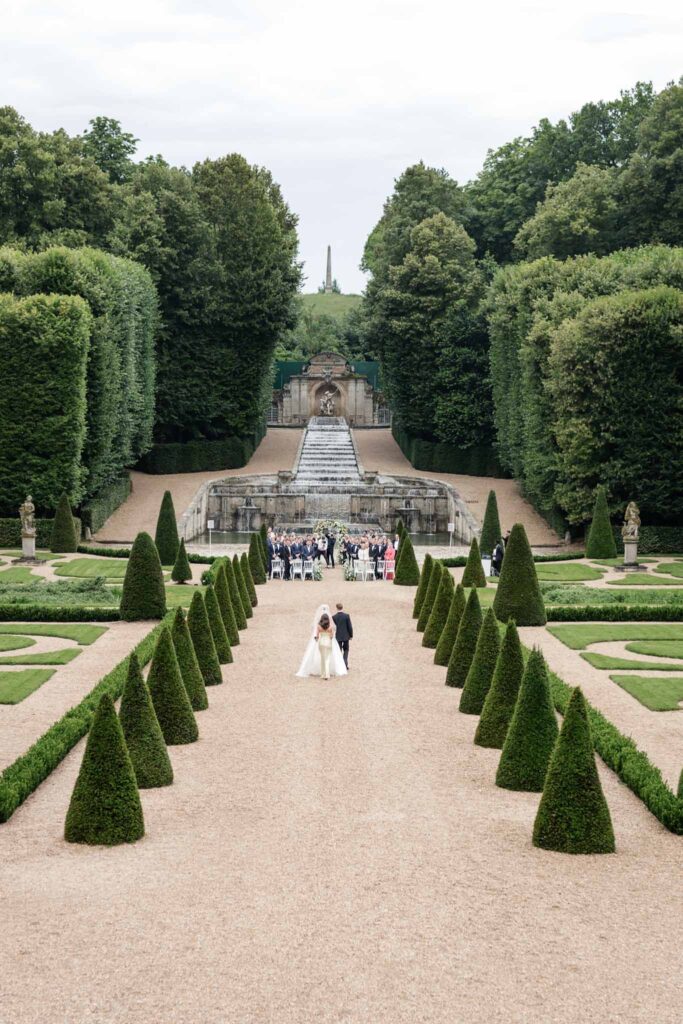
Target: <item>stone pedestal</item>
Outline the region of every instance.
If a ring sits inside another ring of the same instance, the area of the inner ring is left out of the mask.
[[[624,559],[623,561],[624,567],[637,567],[637,554],[638,544],[637,540],[625,540],[624,545]]]
[[[36,544],[36,540],[35,536],[22,536],[22,558],[27,559],[35,559]]]

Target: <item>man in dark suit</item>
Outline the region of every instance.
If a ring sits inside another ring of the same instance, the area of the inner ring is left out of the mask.
[[[333,568],[335,567],[334,554],[336,539],[335,535],[326,531],[325,535],[327,540],[327,544],[326,559],[327,565]]]
[[[349,615],[343,611],[343,606],[340,602],[336,604],[337,611],[333,618],[336,628],[336,639],[342,651],[344,661],[348,670],[349,667],[349,648],[350,642],[353,637],[353,630],[351,620]]]

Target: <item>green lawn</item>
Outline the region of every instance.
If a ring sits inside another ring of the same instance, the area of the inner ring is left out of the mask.
[[[634,653],[659,657],[678,658],[683,658],[683,641],[679,640],[662,640],[658,642],[646,641],[641,641],[627,644],[626,649]]]
[[[681,601],[680,589],[619,588],[621,589],[588,587],[582,584],[550,583],[540,583],[541,590],[546,606],[553,605],[598,605],[623,606],[636,605],[678,605]]]
[[[18,704],[47,681],[54,674],[54,670],[48,669],[29,669],[11,672],[5,671],[0,673],[0,704]]]
[[[683,578],[683,562],[676,562],[662,563],[657,566],[657,573],[665,573],[676,577]]]
[[[123,579],[125,574],[128,563],[128,559],[81,558],[77,558],[54,567],[55,575],[61,576],[85,578],[104,577],[108,579]]]
[[[0,584],[7,583],[26,583],[31,582],[39,578],[34,576],[30,568],[23,566],[18,566],[0,570]]]
[[[39,654],[17,655],[4,657],[0,657],[0,664],[27,665],[61,665],[66,664],[75,659],[81,652],[80,648],[70,648]]]
[[[671,586],[683,588],[683,582],[679,579],[671,578],[667,576],[661,576],[654,574],[636,572],[625,574],[623,579],[611,580],[606,581],[608,585],[618,587],[641,586]]]
[[[0,651],[10,651],[32,646],[35,644],[35,641],[29,637],[10,635],[0,635]]]
[[[0,549],[0,555],[15,557],[20,557],[23,552],[19,549]],[[45,552],[45,549],[41,549],[44,553],[42,554],[38,551],[36,551],[36,559],[40,561],[47,561],[51,556],[49,552]]]
[[[654,711],[665,711],[680,710],[679,704],[683,701],[683,677],[642,677],[627,675],[611,675],[610,678],[647,708]]]
[[[589,565],[575,562],[536,563],[536,570],[539,581],[550,582],[572,582],[601,579],[603,573]]]
[[[579,656],[597,669],[608,670],[643,671],[683,671],[683,662],[673,663],[657,663],[617,657],[594,652],[582,652]]]
[[[75,624],[29,623],[22,624],[11,623],[0,623],[0,634],[13,634],[39,636],[48,636],[59,637],[73,640],[82,646],[94,643],[101,635],[107,631],[107,627],[81,623]]]
[[[623,555],[614,558],[602,559],[592,559],[590,560],[592,564],[611,567],[623,565]],[[638,557],[638,563],[652,563],[658,560],[654,558],[644,558]]]
[[[361,295],[351,294],[346,295],[334,293],[329,294],[319,293],[301,295],[303,306],[318,315],[323,314],[339,320],[361,303],[362,299]]]
[[[556,625],[547,627],[548,631],[567,646],[576,650],[581,650],[594,643],[613,641],[657,640],[683,640],[683,623],[601,623],[593,624],[577,623]],[[646,653],[644,650],[637,653]]]
[[[165,587],[167,606],[170,609],[179,607],[189,607],[196,587],[193,585],[172,584]],[[200,592],[205,593],[207,587],[199,586]]]

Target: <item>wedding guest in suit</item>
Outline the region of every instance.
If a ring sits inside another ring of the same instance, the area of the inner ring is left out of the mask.
[[[341,649],[346,667],[348,670],[349,652],[350,641],[353,637],[353,629],[350,616],[344,612],[342,603],[337,603],[335,615],[332,617],[336,627],[336,640]]]
[[[328,532],[325,534],[327,545],[326,559],[328,566],[335,568],[334,553],[336,539],[335,535]]]

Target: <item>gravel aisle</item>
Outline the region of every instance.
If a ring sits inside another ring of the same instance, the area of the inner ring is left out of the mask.
[[[148,836],[136,846],[106,850],[69,847],[60,838],[64,815],[82,752],[82,744],[5,826],[0,826],[0,883],[4,897],[0,957],[4,967],[1,1024],[82,1024],[263,1024],[522,1022],[644,1022],[679,1023],[683,1006],[680,930],[683,840],[666,833],[610,772],[602,771],[620,850],[615,857],[571,858],[533,850],[529,838],[538,797],[498,791],[492,783],[497,754],[472,746],[476,718],[457,713],[458,694],[443,685],[444,672],[419,645],[409,610],[414,590],[379,584],[343,584],[339,573],[322,584],[274,583],[258,591],[262,603],[225,673],[226,684],[210,690],[211,708],[200,715],[201,742],[171,751],[177,782],[170,789],[143,793]],[[352,672],[346,680],[326,682],[294,679],[314,607],[342,597],[353,618]]]

